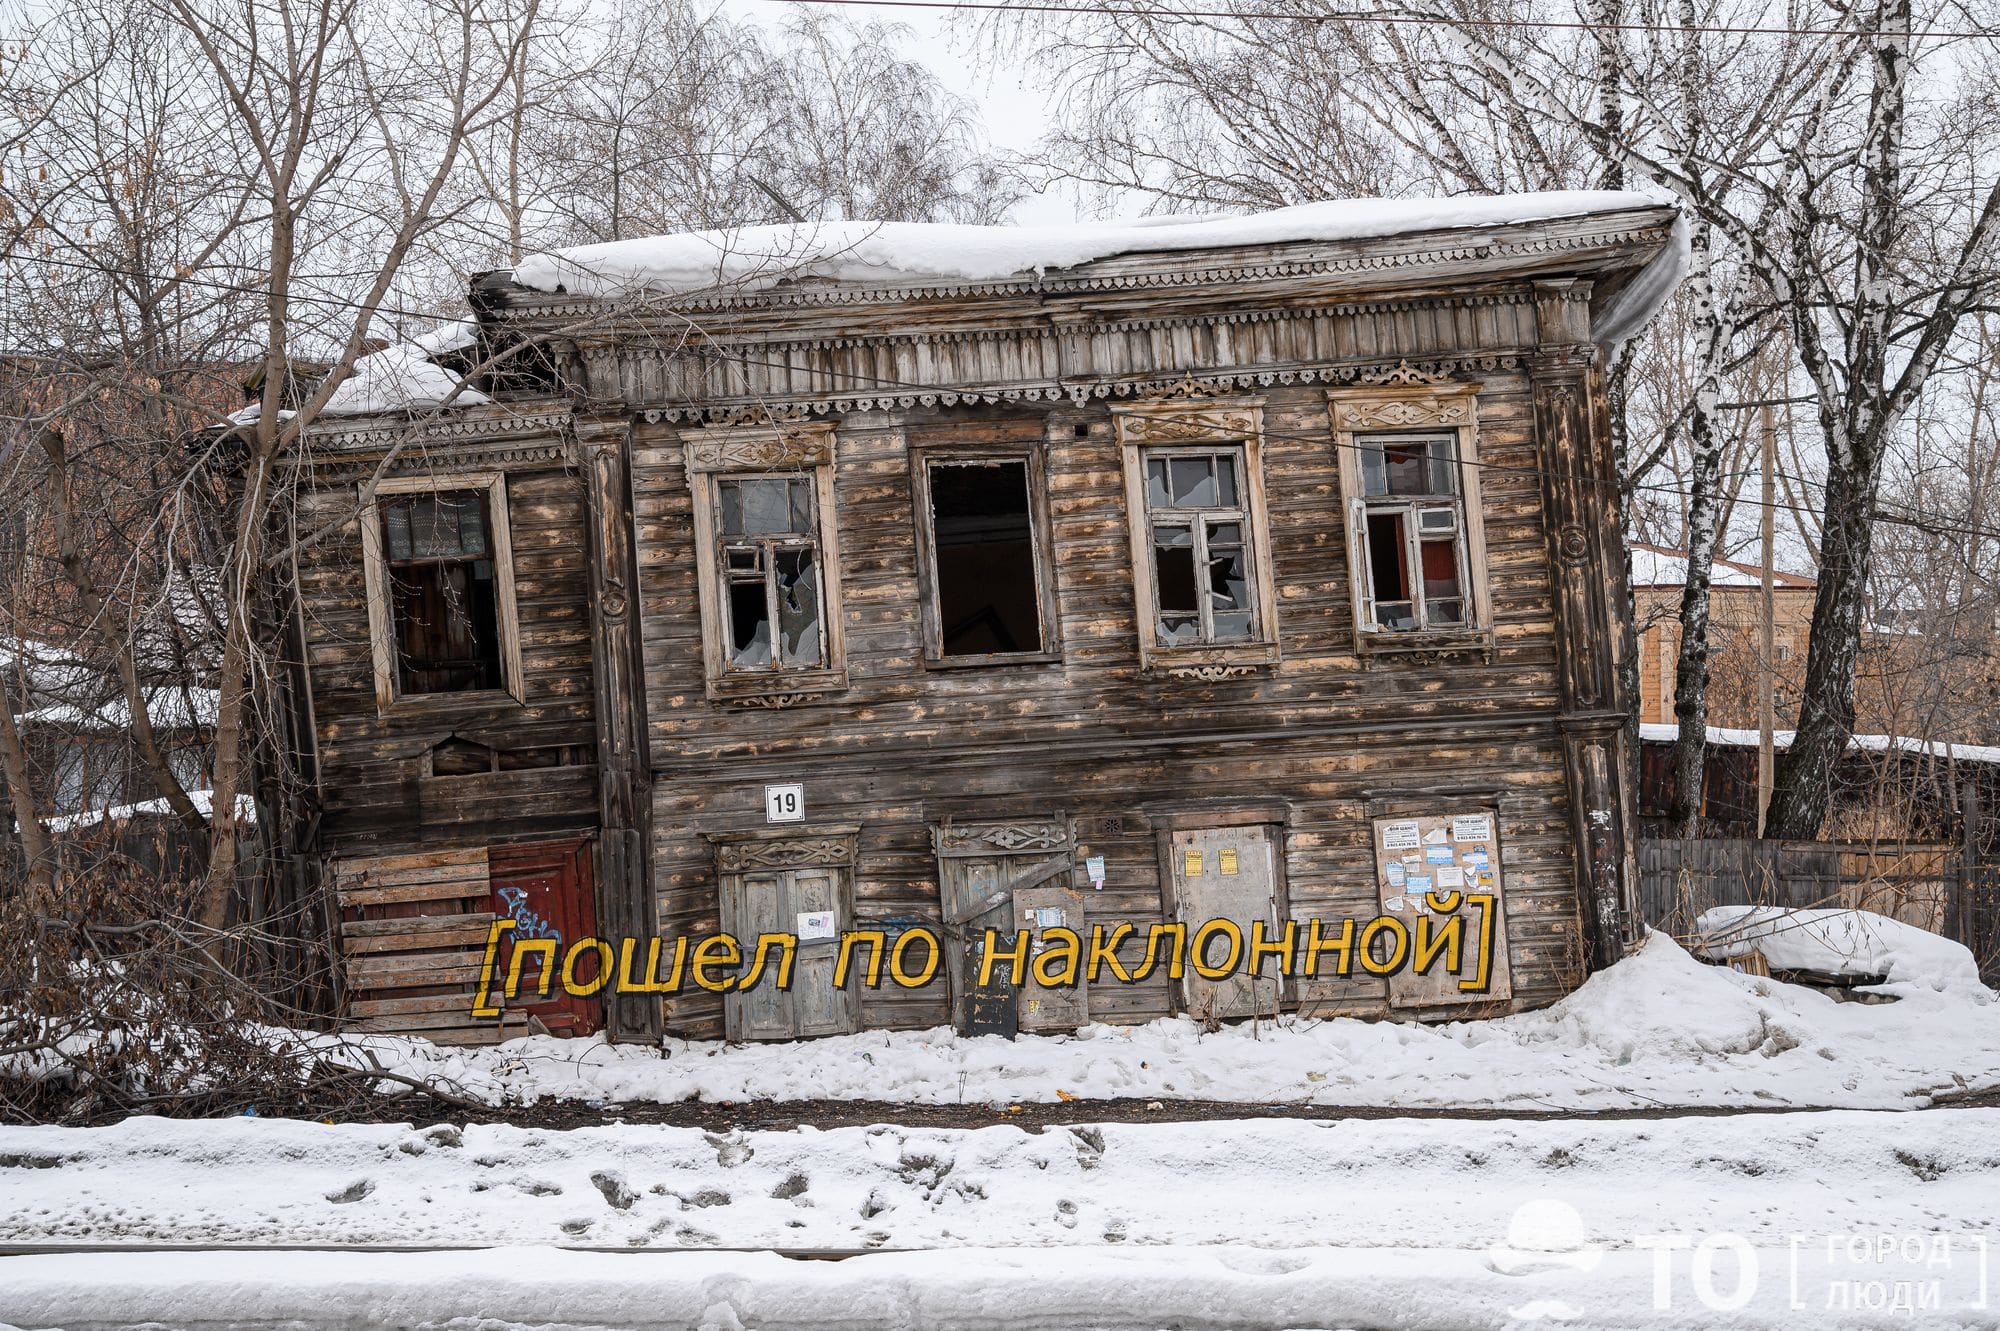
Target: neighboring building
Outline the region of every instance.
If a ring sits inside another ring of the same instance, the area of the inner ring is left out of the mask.
[[[1726,728],[1758,727],[1758,676],[1767,666],[1775,672],[1774,708],[1777,726],[1790,727],[1795,721],[1816,590],[1812,577],[1773,569],[1774,659],[1766,664],[1761,644],[1762,599],[1760,566],[1719,559],[1712,564],[1710,602],[1710,681],[1707,700],[1709,725]],[[1686,581],[1686,551],[1635,542],[1631,546],[1634,611],[1639,643],[1640,721],[1644,724],[1674,723],[1675,678],[1680,648],[1679,612]]]
[[[490,1039],[465,1013],[489,918],[510,915],[521,937],[803,935],[793,990],[553,1001],[530,1009],[551,1030],[778,1039],[872,1027],[1053,1028],[1187,1012],[1219,1019],[1275,1009],[1439,1018],[1554,1001],[1632,937],[1623,557],[1598,346],[1636,331],[1673,285],[1675,210],[1636,195],[1557,195],[1430,204],[1336,203],[1236,221],[1053,232],[853,225],[634,242],[533,261],[474,284],[478,329],[426,346],[443,365],[533,344],[538,362],[478,385],[496,400],[426,418],[397,413],[322,423],[310,435],[296,522],[337,535],[301,546],[296,613],[320,837],[346,917],[352,1014],[371,1025]],[[971,979],[984,927],[1131,922],[1369,918],[1405,906],[1404,826],[1442,829],[1455,817],[1467,867],[1500,895],[1506,985],[1478,998],[1364,974],[1278,984],[1196,978],[996,994]],[[922,928],[947,940],[938,984],[833,988],[828,930]]]

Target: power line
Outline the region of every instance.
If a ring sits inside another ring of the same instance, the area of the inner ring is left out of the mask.
[[[1421,15],[1392,15],[1373,12],[1265,12],[1219,9],[1190,9],[1132,5],[1120,6],[1081,4],[1013,3],[1008,0],[765,0],[769,3],[800,5],[821,4],[866,7],[1065,15],[1090,14],[1135,18],[1152,17],[1196,19],[1263,20],[1310,23],[1368,24],[1509,29],[1525,29],[1799,37],[1868,37],[1964,39],[1996,39],[2000,32],[1985,30],[1902,30],[1719,25],[1676,25],[1521,19],[1476,19]]]

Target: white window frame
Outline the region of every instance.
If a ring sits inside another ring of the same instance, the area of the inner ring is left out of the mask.
[[[521,656],[507,492],[505,474],[496,472],[464,472],[385,477],[376,482],[371,498],[363,487],[360,517],[365,585],[378,710],[450,706],[468,703],[488,703],[508,699],[521,704],[526,698]],[[488,535],[495,572],[495,596],[503,688],[406,694],[397,685],[394,609],[382,529],[381,500],[386,497],[420,494],[442,494],[468,491],[483,492],[487,499]]]

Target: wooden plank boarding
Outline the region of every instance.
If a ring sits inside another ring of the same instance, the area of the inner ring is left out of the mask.
[[[1444,917],[1426,899],[1432,894],[1490,894],[1495,897],[1491,933],[1495,943],[1490,987],[1478,994],[1466,993],[1460,981],[1476,974],[1484,922],[1480,911],[1468,904],[1461,908],[1466,930],[1460,974],[1446,971],[1442,952],[1429,974],[1419,975],[1412,962],[1388,976],[1389,1001],[1392,1008],[1435,1008],[1509,1000],[1513,993],[1497,810],[1490,807],[1462,806],[1445,813],[1421,814],[1405,813],[1375,818],[1372,822],[1378,901],[1382,911],[1403,921],[1413,940],[1418,918],[1429,916],[1441,923]]]

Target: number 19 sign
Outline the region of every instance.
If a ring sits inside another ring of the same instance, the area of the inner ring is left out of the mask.
[[[805,805],[802,784],[786,784],[768,785],[764,788],[767,823],[801,822],[805,817]]]

